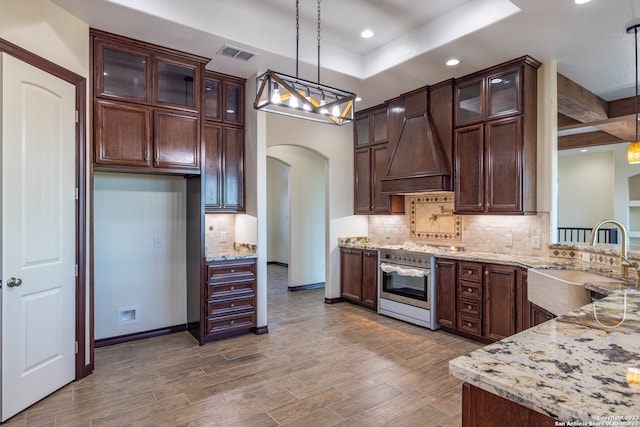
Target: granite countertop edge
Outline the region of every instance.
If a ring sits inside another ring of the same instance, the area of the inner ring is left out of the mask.
[[[255,252],[237,251],[228,251],[230,252],[211,253],[207,254],[205,258],[205,262],[223,261],[243,259],[253,258],[257,258],[257,254]]]

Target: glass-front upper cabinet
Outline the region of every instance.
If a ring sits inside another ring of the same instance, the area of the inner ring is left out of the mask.
[[[164,103],[192,108],[196,108],[197,104],[197,75],[196,66],[192,65],[183,64],[161,59],[157,59],[157,96],[156,101],[160,103]]]
[[[241,125],[244,121],[243,113],[244,109],[243,89],[243,85],[225,81],[224,86],[225,93],[224,96],[224,122],[233,123]]]
[[[502,72],[488,76],[487,80],[488,94],[487,118],[493,118],[509,114],[520,112],[521,108],[519,84],[519,72],[517,68],[509,71]]]
[[[373,115],[373,143],[383,142],[387,141],[388,137],[387,132],[387,110]]]
[[[150,79],[149,56],[143,53],[132,50],[126,50],[117,48],[98,42],[95,47],[102,53],[98,57],[95,65],[98,95],[116,98],[132,99],[144,102],[149,102],[149,83]]]
[[[477,78],[470,81],[456,84],[455,97],[455,121],[457,126],[464,124],[477,122],[483,119],[484,95],[483,87],[485,79]]]
[[[210,78],[205,78],[205,112],[206,118],[218,121],[221,120],[221,103],[222,99],[221,92],[221,80]]]

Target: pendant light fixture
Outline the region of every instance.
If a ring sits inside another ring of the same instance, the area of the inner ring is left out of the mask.
[[[340,125],[353,121],[355,94],[350,92],[320,84],[320,0],[317,1],[317,83],[298,78],[299,60],[299,0],[296,0],[296,73],[295,77],[269,70],[256,78],[256,98],[254,102],[254,109],[325,123]]]
[[[631,142],[627,152],[627,159],[629,164],[640,164],[640,143],[638,125],[639,114],[638,107],[638,94],[639,90],[638,85],[638,28],[640,28],[640,23],[637,22],[627,27],[627,33],[634,34],[635,40],[635,140]]]

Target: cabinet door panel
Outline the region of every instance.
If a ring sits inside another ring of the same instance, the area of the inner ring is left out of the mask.
[[[95,41],[95,61],[96,95],[121,99],[129,99],[139,102],[149,102],[149,85],[151,72],[148,64],[150,64],[149,55],[132,48],[116,47],[102,41]]]
[[[362,303],[373,310],[377,309],[378,283],[378,251],[363,251],[363,271],[362,294]]]
[[[361,118],[356,119],[354,128],[355,136],[354,134],[355,147],[358,147],[368,145],[370,142],[370,123],[369,118],[370,117],[366,116]]]
[[[237,84],[229,82],[224,82],[224,92],[225,90],[224,100],[225,104],[224,109],[224,122],[242,125],[244,124],[244,117],[243,113],[244,109],[244,85]]]
[[[456,269],[457,261],[437,260],[436,265],[436,314],[438,322],[441,326],[452,328],[456,328]]]
[[[341,249],[341,281],[341,295],[343,298],[358,302],[361,302],[362,266],[362,251],[345,249]]]
[[[484,138],[483,125],[474,125],[463,128],[456,129],[454,142],[455,160],[455,210],[458,212],[482,212],[484,209],[484,164],[483,160],[484,142]]]
[[[224,128],[223,147],[224,152],[223,173],[223,180],[222,184],[223,192],[223,204],[224,208],[240,212],[244,210],[244,130],[236,128]]]
[[[491,75],[487,77],[488,96],[487,109],[487,118],[492,119],[502,116],[520,113],[521,107],[520,73],[518,68],[510,70],[504,71]]]
[[[486,123],[486,141],[487,194],[486,199],[488,212],[517,212],[522,210],[522,145],[521,116]]]
[[[155,164],[158,167],[173,168],[199,169],[199,128],[197,116],[160,111],[155,111],[154,118],[154,130]]]
[[[221,196],[222,174],[222,129],[218,126],[206,125],[204,130],[205,134],[204,139],[204,165],[203,176],[205,190],[204,191],[204,203],[207,208],[222,208]]]
[[[456,126],[478,122],[484,118],[484,78],[475,78],[472,80],[456,84],[455,91],[455,120]]]
[[[115,165],[145,167],[149,167],[150,147],[150,113],[148,108],[141,106],[130,105],[106,101],[97,101],[95,105],[96,110],[95,163],[102,165]]]
[[[372,207],[373,213],[388,213],[390,210],[390,196],[381,193],[382,181],[387,171],[389,162],[388,157],[388,147],[386,143],[381,145],[371,147],[372,165],[372,199],[373,200]]]
[[[515,313],[516,309],[515,291],[517,267],[487,264],[485,268],[484,299],[484,334],[487,338],[495,340],[500,340],[514,334],[516,325]]]
[[[205,81],[205,114],[207,119],[217,120],[221,120],[222,99],[221,88],[222,85],[219,79],[207,78]]]
[[[156,62],[156,102],[161,103],[187,107],[193,109],[199,108],[198,103],[199,98],[198,93],[200,86],[198,83],[198,67],[193,64],[186,64],[180,63],[167,59],[158,59]]]
[[[372,204],[371,185],[371,153],[370,148],[355,149],[354,156],[354,191],[354,213],[370,213]]]

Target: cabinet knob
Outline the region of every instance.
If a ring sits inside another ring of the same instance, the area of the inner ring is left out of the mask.
[[[471,327],[472,325],[471,321],[470,323],[469,321],[467,324],[468,327]]]
[[[235,322],[235,320],[231,320],[230,323],[230,324],[234,324]]]
[[[234,290],[235,288],[235,286],[231,286],[230,289],[230,290]]]
[[[474,291],[473,290],[472,288],[468,288],[468,290],[466,290],[470,293]]]
[[[234,271],[236,270],[232,268],[230,271],[232,273],[236,272]]]
[[[235,307],[235,305],[236,304],[232,303],[231,302],[230,307]]]
[[[468,309],[471,310],[472,308],[472,306],[470,305],[468,305]]]
[[[488,276],[489,275],[489,271],[485,271],[484,274]]]
[[[473,273],[473,271],[472,270],[468,270],[467,274],[472,275]]]

